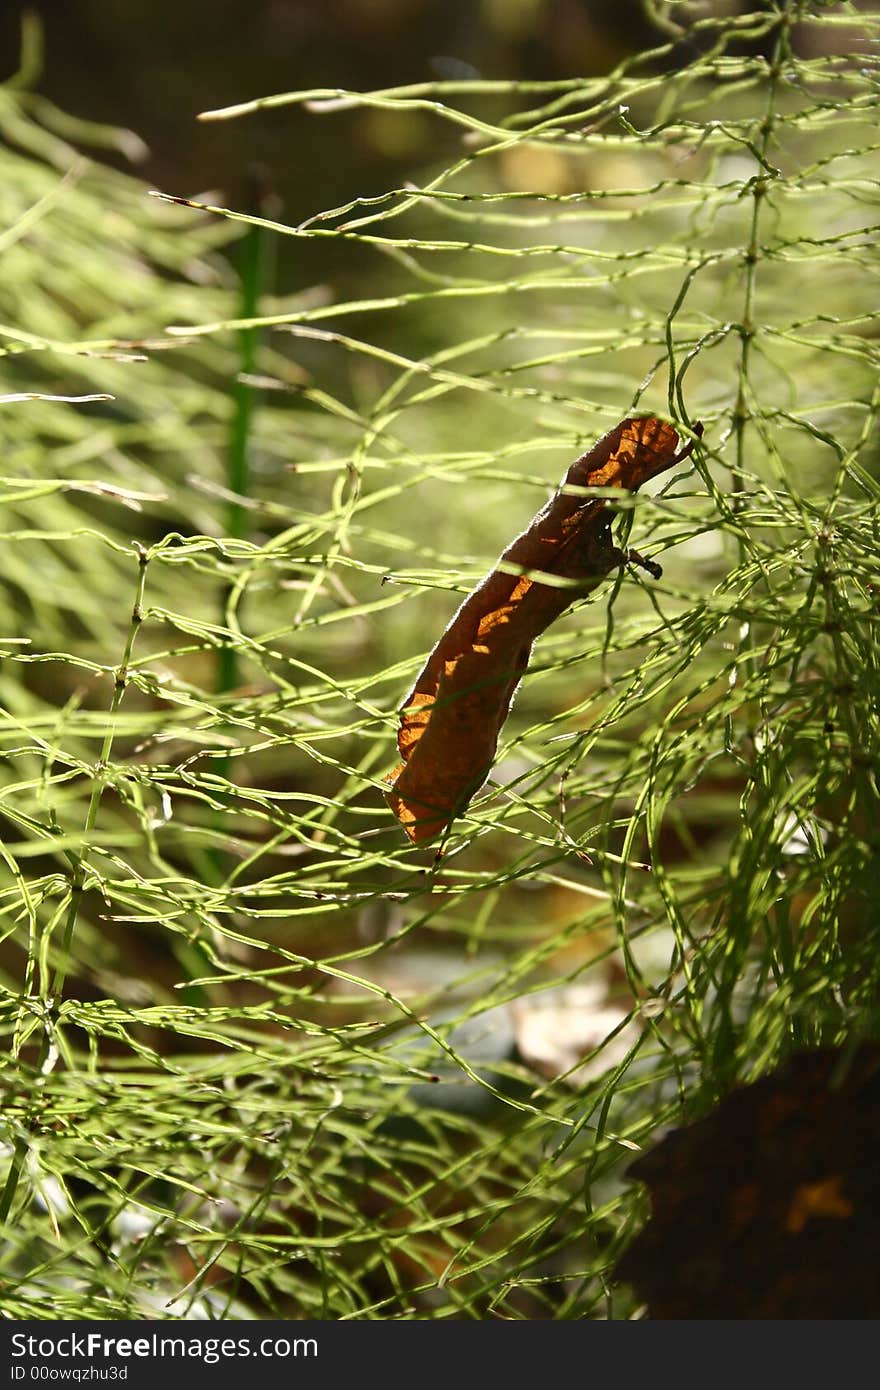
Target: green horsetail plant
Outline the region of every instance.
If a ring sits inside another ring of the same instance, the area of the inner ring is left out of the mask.
[[[4,403],[3,547],[0,551],[0,974],[6,1163],[2,1310],[6,1317],[630,1318],[636,1301],[609,1273],[645,1213],[625,1163],[662,1133],[805,1045],[850,1045],[877,1032],[877,351],[876,274],[877,16],[840,4],[781,2],[742,13],[657,2],[657,44],[606,75],[540,82],[436,81],[368,93],[315,88],[204,114],[222,120],[272,108],[276,121],[431,122],[435,160],[395,189],[364,191],[295,225],[219,205],[166,206],[137,183],[75,153],[92,135],[18,86],[0,91],[4,393],[113,397],[79,404],[40,399]],[[401,702],[454,610],[575,459],[620,419],[657,415],[697,449],[633,499],[614,490],[615,537],[663,565],[660,580],[627,567],[577,603],[537,642],[487,781],[436,850],[409,842],[385,804]],[[267,239],[295,238],[302,286],[245,307],[218,248],[231,233],[256,226]],[[226,474],[242,333],[263,335],[245,436],[250,476]]]

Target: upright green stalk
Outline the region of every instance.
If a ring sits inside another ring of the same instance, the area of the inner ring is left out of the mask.
[[[236,539],[246,539],[249,527],[246,501],[250,492],[250,442],[254,404],[254,391],[247,379],[254,371],[259,340],[259,330],[253,326],[238,331],[239,367],[233,386],[233,412],[228,455],[228,487],[230,494],[227,515],[227,534]],[[265,231],[256,225],[249,225],[243,239],[241,256],[239,318],[249,319],[258,316],[260,293],[265,271]],[[232,689],[238,684],[237,653],[233,647],[227,645],[219,649],[217,681],[220,693]],[[254,212],[261,213],[268,196],[258,185],[258,175],[251,177],[251,193],[248,201]]]
[[[759,129],[759,139],[753,147],[760,169],[751,182],[752,210],[748,241],[744,254],[745,267],[743,308],[739,330],[741,344],[737,394],[733,417],[733,429],[735,444],[735,462],[731,469],[733,486],[733,506],[736,511],[743,505],[745,457],[745,434],[750,415],[747,398],[748,375],[752,343],[755,331],[755,308],[757,269],[760,251],[760,223],[771,172],[767,157],[775,129],[777,92],[783,57],[788,50],[790,17],[787,9],[779,17],[779,24],[770,65],[766,111]]]
[[[750,181],[752,205],[747,244],[744,251],[744,288],[742,314],[739,325],[740,355],[736,398],[733,411],[734,460],[730,467],[732,488],[731,505],[735,515],[746,507],[746,431],[752,415],[749,399],[749,370],[756,325],[757,268],[761,254],[761,222],[769,184],[774,172],[768,158],[777,119],[777,95],[783,60],[789,49],[790,14],[787,6],[779,15],[771,59],[765,111],[751,148],[759,169]],[[735,1074],[736,1026],[733,1015],[733,998],[741,973],[748,940],[738,927],[741,922],[751,925],[747,902],[763,853],[762,839],[767,831],[759,815],[740,831],[746,840],[734,854],[727,917],[726,965],[722,973],[718,989],[719,1025],[713,1048],[712,1087],[722,1089]],[[737,643],[745,658],[739,667],[740,678],[750,683],[756,678],[761,659],[756,653],[752,624],[748,622],[739,625]],[[740,532],[738,539],[741,564],[745,557],[746,537]],[[755,719],[751,716],[746,734],[752,743],[755,737]]]
[[[250,527],[246,501],[250,494],[250,453],[255,394],[248,379],[256,364],[260,333],[256,327],[246,327],[238,331],[238,370],[232,387],[233,410],[228,453],[227,485],[229,493],[226,526],[228,535],[236,539],[247,539]],[[250,319],[258,316],[261,287],[265,276],[265,230],[257,225],[249,224],[241,244],[239,318]],[[222,695],[240,684],[237,649],[226,643],[217,652],[217,691]],[[264,213],[269,197],[261,171],[253,170],[249,176],[248,210],[256,214]],[[222,881],[228,870],[226,856],[217,848],[208,854],[209,871],[217,881]],[[230,763],[228,753],[220,753],[214,764],[217,777],[228,778]],[[222,593],[222,608],[224,619],[231,588],[228,584]],[[218,809],[213,818],[218,828],[222,823],[224,812]],[[190,1002],[195,998],[187,992],[185,996]]]

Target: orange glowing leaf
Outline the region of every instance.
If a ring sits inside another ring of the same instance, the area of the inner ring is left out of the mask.
[[[656,418],[628,418],[609,432],[588,452],[572,463],[560,489],[505,551],[496,567],[463,602],[432,652],[402,708],[397,747],[403,761],[391,775],[387,800],[412,842],[433,840],[463,810],[488,774],[514,693],[527,667],[533,641],[578,598],[594,589],[606,574],[629,559],[611,543],[612,514],[605,499],[572,495],[565,487],[615,487],[631,491],[685,457],[692,446],[677,454],[678,435],[670,425]],[[565,581],[561,585],[541,581],[542,576]],[[655,574],[659,568],[642,561]]]

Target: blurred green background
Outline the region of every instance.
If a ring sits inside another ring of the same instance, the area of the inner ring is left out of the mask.
[[[257,158],[265,165],[291,223],[358,193],[379,192],[429,161],[444,159],[453,139],[428,118],[414,113],[404,123],[375,113],[369,121],[342,119],[333,130],[297,111],[258,115],[248,122],[209,126],[196,123],[197,112],[257,96],[311,87],[370,89],[440,78],[545,78],[603,74],[658,35],[636,0],[326,0],[229,0],[221,10],[207,0],[172,6],[140,0],[95,0],[27,6],[13,0],[0,15],[0,52],[5,53],[7,70],[15,65],[21,11],[31,9],[45,20],[46,56],[41,90],[72,114],[133,129],[150,148],[140,169],[144,178],[173,193],[194,196],[207,189],[222,190],[232,205],[240,205],[246,170]]]

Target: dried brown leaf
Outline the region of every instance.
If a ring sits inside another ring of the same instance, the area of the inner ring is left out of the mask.
[[[578,598],[595,588],[608,572],[628,559],[611,541],[612,514],[606,499],[573,495],[567,488],[616,487],[631,492],[684,457],[691,447],[677,454],[679,438],[672,426],[654,417],[626,419],[571,465],[559,491],[503,553],[496,567],[463,602],[432,652],[402,707],[397,746],[403,761],[391,775],[387,801],[413,842],[433,840],[462,811],[488,775],[514,692],[527,667],[533,641]]]

